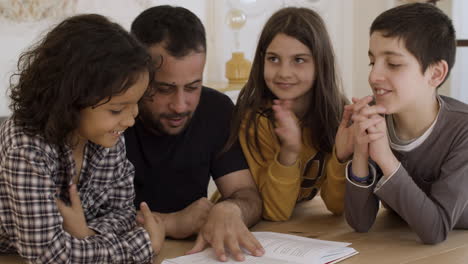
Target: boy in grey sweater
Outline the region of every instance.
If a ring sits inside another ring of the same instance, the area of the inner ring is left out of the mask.
[[[376,104],[368,105],[374,99],[370,96],[360,99],[353,99],[354,104],[346,107],[353,109],[354,133],[354,156],[347,168],[347,179],[345,213],[349,225],[359,232],[367,232],[373,224],[379,208],[379,201],[400,215],[417,234],[423,243],[434,244],[445,240],[451,229],[468,227],[468,111],[468,106],[454,99],[438,95],[437,90],[447,78],[455,60],[455,32],[451,20],[440,10],[432,4],[415,3],[396,7],[383,13],[375,19],[370,30],[369,56],[371,69],[369,78]]]

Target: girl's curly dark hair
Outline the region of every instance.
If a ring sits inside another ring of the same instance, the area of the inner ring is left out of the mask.
[[[20,56],[17,66],[17,72],[10,77],[9,95],[11,99],[10,107],[16,124],[24,127],[26,133],[42,135],[48,143],[59,145],[70,144],[70,134],[78,127],[81,109],[91,106],[95,106],[101,101],[123,93],[134,84],[142,73],[149,73],[150,85],[154,76],[154,65],[146,48],[118,24],[111,22],[104,16],[93,14],[72,16],[59,24],[47,33],[45,37]]]

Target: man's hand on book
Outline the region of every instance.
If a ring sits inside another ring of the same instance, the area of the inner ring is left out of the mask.
[[[241,210],[237,205],[228,201],[224,201],[213,206],[207,221],[200,231],[194,246],[187,254],[191,254],[199,252],[203,250],[210,244],[213,248],[219,261],[228,261],[226,250],[238,261],[243,261],[245,258],[241,248],[246,249],[252,256],[262,256],[264,253],[264,249],[258,241],[247,228],[242,220]]]
[[[165,221],[167,229],[166,230],[166,235],[178,239],[185,238],[198,233],[202,227],[206,222],[210,211],[214,204],[205,197],[202,197],[185,208],[183,210],[166,215]]]

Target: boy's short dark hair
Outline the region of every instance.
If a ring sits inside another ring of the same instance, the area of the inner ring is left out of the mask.
[[[384,37],[396,37],[402,39],[406,48],[420,63],[423,74],[429,66],[442,60],[446,61],[448,65],[448,70],[447,79],[451,69],[455,63],[456,45],[456,40],[455,31],[451,19],[433,4],[423,3],[414,3],[398,6],[388,10],[378,16],[371,25],[370,34],[378,31],[383,33]]]
[[[186,8],[165,5],[150,8],[142,12],[133,22],[131,26],[131,32],[143,43],[149,47],[153,45],[162,43],[171,56],[178,57],[183,57],[193,51],[198,52],[206,52],[206,38],[204,26],[198,17]]]
[[[102,101],[123,93],[133,85],[143,73],[148,72],[151,83],[154,75],[154,66],[150,55],[145,46],[119,25],[110,21],[104,16],[93,14],[74,16],[66,19],[55,27],[41,40],[20,56],[17,73],[13,74],[10,79],[10,104],[15,122],[23,127],[27,133],[34,135],[38,134],[43,136],[48,143],[58,145],[71,144],[69,136],[78,127],[80,118],[80,111],[88,107],[95,107]]]

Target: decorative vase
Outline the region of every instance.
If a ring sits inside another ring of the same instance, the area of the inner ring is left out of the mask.
[[[247,82],[249,75],[251,67],[251,62],[245,58],[243,52],[233,52],[230,60],[226,62],[226,69],[225,76],[228,80],[230,84],[243,84]]]

